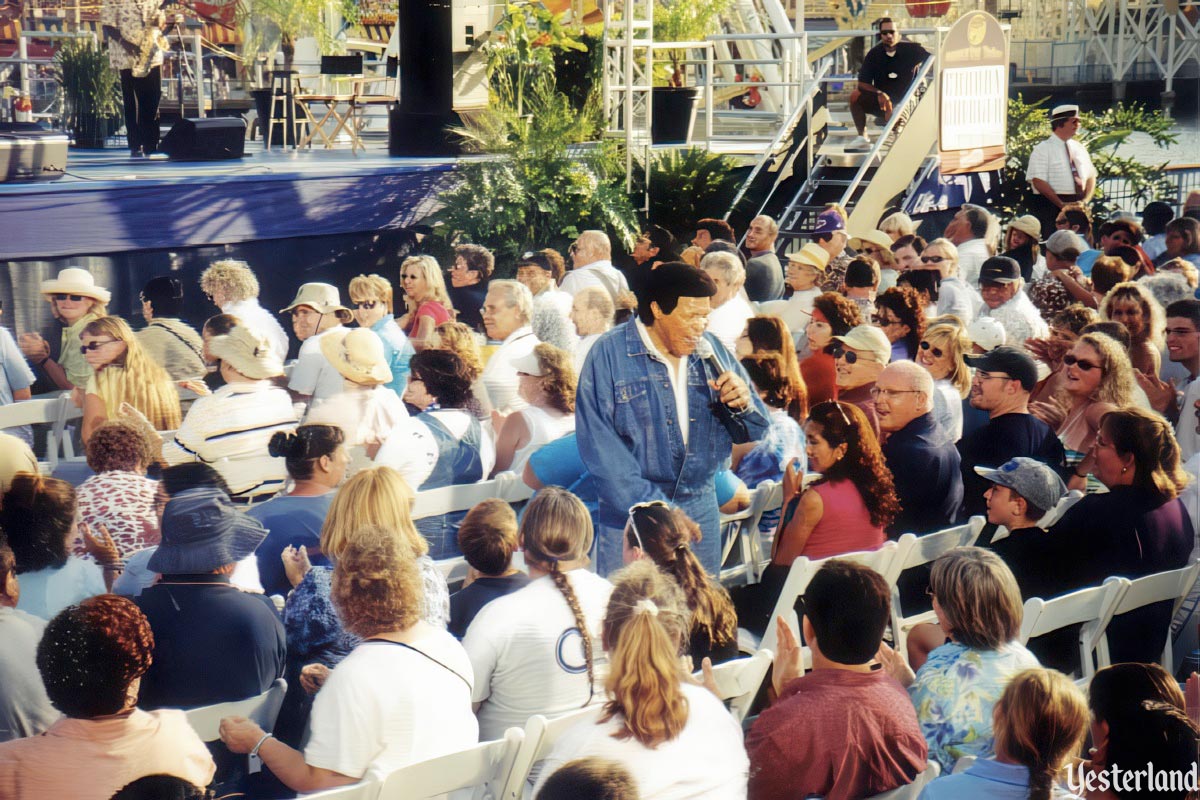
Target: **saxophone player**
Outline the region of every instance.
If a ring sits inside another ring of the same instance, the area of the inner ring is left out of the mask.
[[[128,142],[133,157],[147,157],[156,152],[159,144],[159,106],[161,98],[161,71],[166,43],[162,33],[167,21],[162,9],[163,0],[103,0],[101,24],[107,40],[110,63],[119,72]]]

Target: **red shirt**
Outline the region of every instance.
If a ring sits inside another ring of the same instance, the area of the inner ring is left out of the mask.
[[[792,800],[817,793],[827,800],[854,800],[879,794],[907,784],[926,767],[928,750],[906,689],[884,672],[858,673],[837,669],[819,669],[791,682],[774,704],[761,714],[745,740],[750,760],[749,800]]]

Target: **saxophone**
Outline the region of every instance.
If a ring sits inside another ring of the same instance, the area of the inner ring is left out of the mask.
[[[161,30],[161,24],[165,18],[162,11],[158,11],[151,20],[151,24],[146,27],[142,36],[137,58],[131,68],[133,77],[144,78],[149,74],[152,68],[152,63],[160,50],[166,50],[169,46]]]

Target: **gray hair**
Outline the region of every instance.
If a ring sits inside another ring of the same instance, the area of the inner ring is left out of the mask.
[[[599,230],[584,230],[577,238],[577,247],[594,256],[598,260],[610,259],[612,252],[611,243],[607,234]]]
[[[570,322],[561,313],[552,300],[545,297],[534,301],[531,325],[535,337],[541,342],[552,345],[569,353],[574,353],[579,340]]]
[[[756,216],[752,221],[752,223],[760,220],[765,222],[768,233],[771,236],[777,236],[779,229],[779,223],[773,218],[765,214]]]
[[[731,252],[721,251],[713,251],[703,256],[700,263],[701,268],[707,272],[714,272],[724,279],[727,284],[735,290],[744,284],[746,277],[745,269],[739,257]]]
[[[923,393],[925,398],[922,410],[927,413],[933,409],[934,403],[935,382],[931,374],[926,369],[915,362],[906,360],[892,362],[885,367],[883,373],[899,374],[906,378],[911,389]]]
[[[530,290],[524,285],[515,280],[507,279],[499,279],[488,282],[488,293],[495,291],[501,293],[509,304],[516,307],[520,316],[525,324],[531,324],[533,316],[533,299]]]
[[[588,286],[575,293],[575,298],[582,301],[585,309],[598,313],[605,322],[607,327],[611,327],[615,313],[615,305],[611,295],[606,289],[596,286]]]
[[[998,231],[998,223],[986,208],[972,204],[964,204],[960,209],[969,225],[973,238],[987,239],[990,230],[994,225]]]

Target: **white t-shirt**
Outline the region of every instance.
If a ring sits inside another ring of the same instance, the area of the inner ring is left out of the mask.
[[[519,396],[517,371],[512,362],[516,359],[529,355],[539,342],[529,325],[516,330],[501,343],[488,359],[480,378],[486,389],[490,400],[494,408],[507,412],[524,408],[526,404]]]
[[[472,668],[462,646],[448,633],[418,622],[419,629],[409,647],[389,642],[363,642],[333,670],[315,699],[312,712],[311,738],[304,751],[305,763],[357,778],[383,776],[403,766],[466,748],[478,742],[478,725],[471,710]]]
[[[499,739],[508,727],[523,727],[533,714],[555,717],[583,707],[590,701],[582,637],[566,600],[549,576],[540,577],[516,592],[489,602],[474,618],[463,640],[476,678],[473,700],[482,704],[478,712],[482,741]],[[577,598],[593,641],[594,703],[603,699],[603,678],[594,667],[602,658],[601,627],[612,585],[608,581],[582,568],[565,573]]]
[[[1200,421],[1197,417],[1196,401],[1200,401],[1200,378],[1191,382],[1185,391],[1176,430],[1176,436],[1181,452],[1181,461],[1185,462],[1191,459],[1195,454],[1200,453],[1200,435],[1197,431]]]
[[[748,319],[755,316],[756,312],[742,292],[739,293],[710,313],[707,330],[711,333],[733,354],[736,349],[736,342],[746,328],[746,323]]]
[[[602,260],[580,267],[575,268],[565,274],[559,287],[561,291],[572,296],[584,288],[591,286],[595,286],[603,288],[616,300],[617,295],[630,289],[624,275],[607,260]]]
[[[429,477],[437,462],[439,454],[438,443],[430,429],[422,420],[416,417],[407,417],[394,425],[374,459],[375,466],[389,466],[398,471],[415,492]],[[470,414],[454,408],[429,412],[457,438],[462,439],[472,421]],[[485,432],[481,437],[480,456],[482,464],[482,475],[489,475],[495,463],[495,449],[493,439]]]
[[[959,274],[967,285],[973,288],[978,288],[981,265],[992,255],[988,248],[987,243],[984,239],[970,239],[957,246]]]
[[[934,418],[940,423],[952,442],[957,443],[962,436],[963,422],[963,413],[962,398],[957,388],[947,379],[935,380],[934,407]]]
[[[325,356],[322,351],[320,342],[321,338],[335,331],[347,331],[344,326],[339,325],[309,337],[301,344],[297,359],[289,374],[288,389],[300,395],[310,395],[314,401],[331,398],[341,393],[344,387],[344,379],[342,375]]]
[[[650,750],[632,737],[621,740],[614,738],[622,723],[618,717],[600,724],[601,709],[566,732],[542,763],[541,778],[534,796],[547,776],[567,762],[578,758],[595,757],[618,762],[632,774],[638,786],[638,797],[642,800],[686,800],[692,798],[746,798],[749,763],[744,747],[741,728],[719,700],[703,687],[683,683],[682,690],[688,705],[688,716],[684,728],[676,738]]]
[[[289,347],[288,336],[277,318],[261,306],[256,298],[230,302],[221,308],[222,312],[236,317],[245,325],[259,334],[267,337],[273,353],[282,361],[286,360]]]

